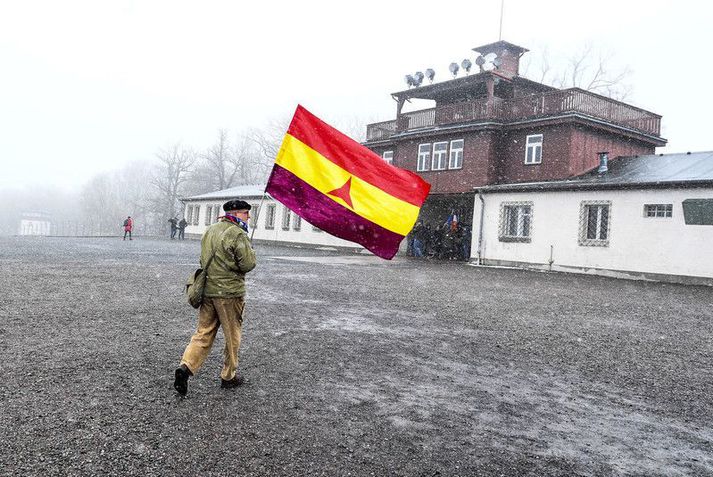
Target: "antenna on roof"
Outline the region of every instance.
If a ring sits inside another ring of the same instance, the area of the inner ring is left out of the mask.
[[[461,66],[466,72],[468,75],[472,66],[472,62],[468,59],[466,58],[461,62]]]
[[[454,62],[449,65],[449,69],[454,78],[456,77],[459,70],[459,65],[456,63]]]
[[[500,42],[502,39],[502,31],[504,8],[504,0],[501,0],[501,6],[500,19],[499,38],[498,38]]]
[[[435,71],[431,68],[429,68],[425,70],[425,73],[426,77],[432,85],[435,75]]]

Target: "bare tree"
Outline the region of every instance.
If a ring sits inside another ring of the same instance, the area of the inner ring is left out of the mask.
[[[624,100],[631,94],[632,86],[628,81],[631,75],[631,70],[627,67],[621,68],[614,66],[614,57],[613,53],[596,52],[591,44],[587,44],[577,52],[568,56],[563,60],[559,60],[551,55],[546,48],[542,50],[540,57],[524,62],[523,75],[527,76],[530,69],[535,70],[534,76],[539,82],[560,88],[577,87],[619,100]],[[557,64],[559,72],[555,74],[552,62]]]
[[[238,167],[236,163],[234,151],[228,139],[228,132],[224,129],[219,129],[216,143],[207,150],[201,157],[204,163],[203,165],[211,180],[211,185],[214,190],[220,190],[231,187],[234,183]]]
[[[192,170],[196,162],[196,154],[192,149],[184,147],[178,143],[166,149],[161,149],[156,155],[159,162],[155,170],[152,180],[152,184],[158,194],[157,196],[158,202],[162,205],[163,217],[167,220],[171,217],[175,216],[180,208],[178,199],[182,191],[182,187],[188,179],[188,175]]]

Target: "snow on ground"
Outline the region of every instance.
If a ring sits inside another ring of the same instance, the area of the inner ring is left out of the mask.
[[[2,408],[0,475],[397,475],[401,476],[620,475],[660,476],[713,475],[713,289],[585,276],[470,267],[463,264],[402,258],[386,261],[370,256],[333,251],[258,246],[259,267],[249,275],[241,367],[249,383],[233,392],[219,389],[222,337],[181,400],[172,389],[172,373],[195,326],[195,311],[185,303],[181,285],[197,264],[198,242],[146,239],[0,237],[0,265],[3,271],[4,299],[0,303],[0,348],[4,361],[0,392]]]

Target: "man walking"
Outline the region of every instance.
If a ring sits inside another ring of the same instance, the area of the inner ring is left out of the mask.
[[[178,223],[178,239],[181,240],[185,239],[185,229],[187,225],[187,220],[186,222],[185,218],[181,218],[181,219]]]
[[[221,373],[221,388],[233,388],[243,383],[243,377],[237,374],[245,291],[245,275],[256,266],[256,258],[247,234],[250,204],[241,200],[232,200],[224,204],[223,208],[226,213],[219,221],[208,228],[202,238],[200,264],[204,267],[210,262],[206,269],[207,277],[203,302],[199,310],[197,330],[193,335],[183,354],[180,366],[175,372],[174,388],[182,396],[186,396],[189,377],[195,375],[203,364],[211,349],[219,327],[222,327],[225,340],[223,367]]]
[[[174,239],[176,235],[177,229],[177,225],[178,221],[177,218],[173,217],[168,220],[168,221],[170,225],[170,239]]]
[[[123,224],[124,230],[124,235],[123,240],[127,240],[126,239],[128,233],[129,240],[132,240],[132,236],[133,222],[132,218],[129,215],[125,220]]]

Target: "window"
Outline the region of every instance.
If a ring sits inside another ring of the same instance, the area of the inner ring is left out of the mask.
[[[193,206],[188,206],[186,210],[186,221],[188,224],[192,224],[193,210]]]
[[[672,204],[644,204],[644,217],[672,217]]]
[[[542,161],[542,152],[543,134],[538,134],[536,135],[528,135],[526,138],[526,151],[525,164],[540,164]]]
[[[505,202],[501,203],[500,216],[499,240],[505,242],[530,242],[531,238],[532,212],[533,202]]]
[[[448,148],[448,142],[439,142],[433,144],[432,170],[444,170],[446,167],[446,159]]]
[[[294,215],[293,226],[293,230],[297,231],[301,230],[301,218],[299,215],[295,214]]]
[[[583,246],[609,246],[609,230],[611,201],[585,201],[581,203],[580,216],[580,221],[579,244]]]
[[[430,150],[431,144],[427,143],[425,144],[420,144],[419,147],[418,154],[417,171],[429,171],[430,155]]]
[[[201,206],[199,205],[198,205],[194,207],[194,210],[193,225],[199,225],[199,219]]]
[[[285,230],[289,230],[290,226],[291,211],[285,206],[283,206],[282,219],[282,229]]]
[[[213,210],[213,206],[212,205],[208,205],[206,211],[204,222],[205,225],[210,225],[212,221]]]
[[[257,228],[257,218],[258,220],[260,207],[259,205],[252,204],[251,212],[249,222],[249,227],[253,229]]]
[[[323,231],[319,228],[313,225],[312,227],[312,231],[318,233]]]
[[[450,146],[450,151],[449,162],[448,169],[458,169],[462,168],[463,158],[464,140],[460,139],[451,141]]]
[[[274,229],[275,213],[275,204],[269,204],[268,206],[267,204],[266,215],[265,228],[268,229]]]
[[[393,164],[393,151],[385,151],[382,156],[383,160],[389,164]]]
[[[713,199],[685,199],[682,203],[682,207],[684,215],[684,222],[688,225],[713,225]]]
[[[215,206],[214,204],[214,218],[213,223],[217,222],[219,217],[220,217],[222,209],[222,207],[220,204],[216,204]]]

